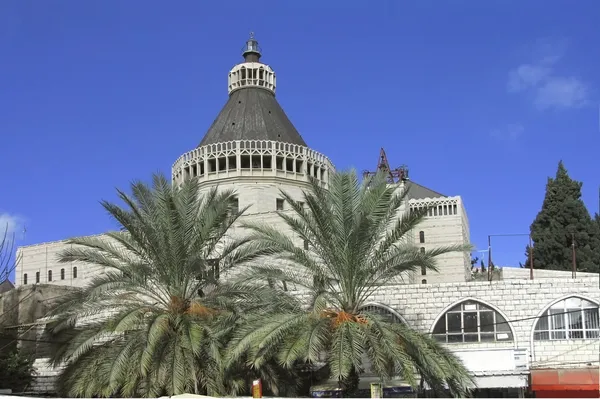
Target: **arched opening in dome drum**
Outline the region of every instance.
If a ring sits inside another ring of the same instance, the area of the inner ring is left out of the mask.
[[[303,161],[298,159],[279,157],[279,155],[276,159],[276,169],[280,171],[292,172],[299,173],[304,173],[303,168]]]
[[[234,170],[237,168],[236,157],[234,156],[229,156],[227,159],[227,165],[228,165],[227,169],[230,170]]]

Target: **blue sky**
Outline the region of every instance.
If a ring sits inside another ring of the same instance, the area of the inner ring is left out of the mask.
[[[252,30],[263,48],[263,60],[277,71],[279,101],[310,146],[330,157],[338,168],[374,169],[380,148],[385,146],[391,165],[408,164],[412,180],[448,195],[461,195],[467,207],[473,244],[485,249],[488,234],[526,233],[542,203],[547,176],[554,175],[558,161],[563,159],[572,177],[584,182],[583,197],[591,212],[597,211],[600,164],[598,160],[600,64],[598,19],[600,4],[597,0],[463,1],[245,1],[211,2],[190,0],[173,2],[141,0],[63,1],[3,0],[0,4],[0,166],[2,173],[0,216],[19,232],[19,246],[101,232],[116,227],[97,202],[102,199],[115,200],[115,188],[127,188],[131,179],[148,179],[155,170],[167,173],[178,156],[195,147],[227,99],[227,71],[241,59],[240,50]],[[493,239],[496,264],[516,264],[522,260],[526,237]]]

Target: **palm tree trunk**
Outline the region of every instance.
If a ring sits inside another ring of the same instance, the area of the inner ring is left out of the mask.
[[[359,387],[360,377],[356,369],[353,366],[348,376],[340,381],[340,387],[343,391],[342,393],[343,397],[356,397]]]

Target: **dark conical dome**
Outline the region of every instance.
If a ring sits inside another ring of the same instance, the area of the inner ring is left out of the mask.
[[[291,122],[275,98],[275,73],[268,65],[258,62],[261,54],[258,43],[252,34],[243,50],[244,62],[235,66],[229,73],[229,99],[210,127],[199,145],[200,146],[237,140],[267,140],[307,146],[303,139]]]

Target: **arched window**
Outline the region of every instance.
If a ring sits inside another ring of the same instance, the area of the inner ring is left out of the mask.
[[[49,282],[52,281],[52,270],[48,270],[48,280]]]
[[[73,267],[72,277],[75,278],[77,278],[77,267]]]
[[[36,283],[39,283],[40,281],[40,272],[36,272]]]
[[[427,280],[426,279],[422,279],[421,283],[423,284],[427,284]]]
[[[63,280],[65,279],[65,269],[63,268],[61,268],[60,273],[60,279]]]
[[[424,231],[420,231],[419,234],[419,242],[421,243],[425,243],[425,233]]]
[[[598,339],[600,334],[599,305],[578,297],[571,297],[555,303],[548,308],[537,321],[534,331],[534,340],[551,340],[574,339]]]
[[[375,304],[367,304],[360,309],[368,312],[377,314],[383,317],[388,321],[394,323],[403,323],[402,319],[398,315],[382,306],[379,306]]]
[[[445,313],[437,322],[434,327],[433,334],[436,339],[441,342],[453,343],[472,342],[491,342],[495,341],[504,342],[508,342],[513,341],[513,333],[508,323],[503,316],[493,309],[479,302],[471,300],[467,300],[455,306]]]

